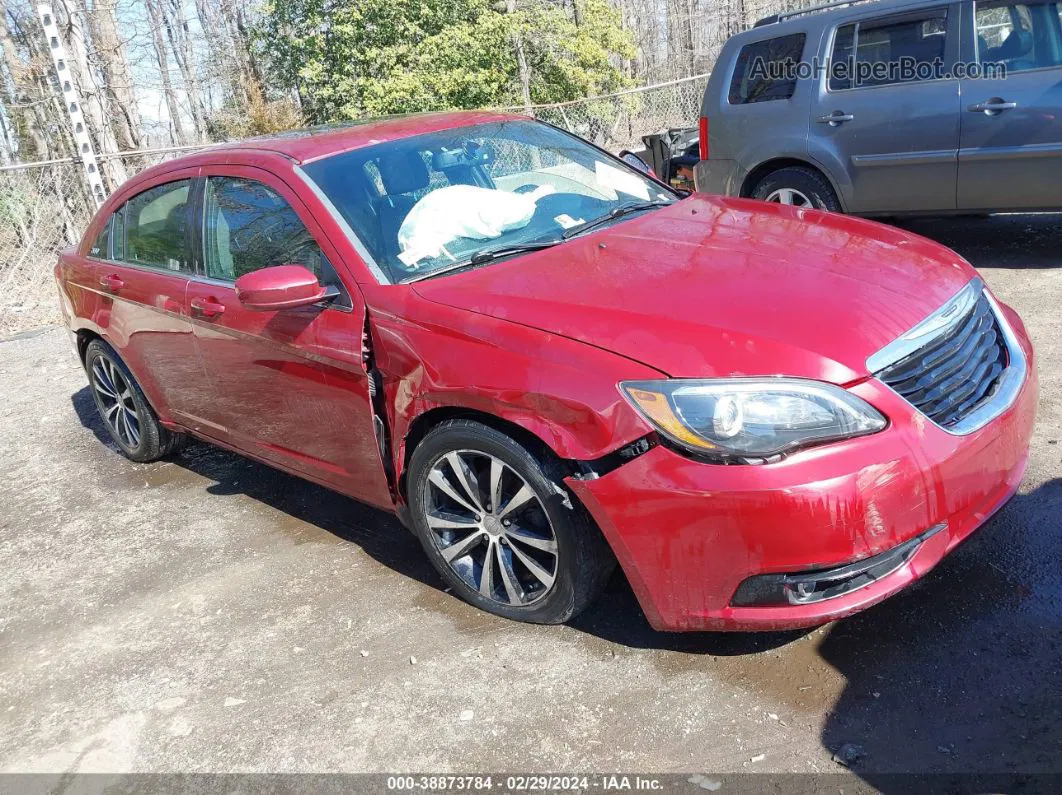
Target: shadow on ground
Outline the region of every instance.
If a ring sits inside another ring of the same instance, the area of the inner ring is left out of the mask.
[[[1060,266],[1059,253],[1062,249],[1062,214],[1046,214],[1030,215],[1003,214],[976,218],[956,217],[893,219],[893,225],[934,240],[956,251],[976,267],[1009,268],[1051,268]]]
[[[1062,540],[1062,479],[1055,479],[1029,494],[1016,496],[1005,508],[921,582],[868,611],[831,626],[811,650],[791,646],[768,665],[743,666],[741,680],[774,699],[808,705],[797,690],[819,658],[845,678],[846,686],[828,713],[822,733],[823,744],[832,752],[853,752],[851,768],[882,792],[910,792],[912,781],[883,773],[1062,773],[1062,568],[1058,563]],[[733,634],[657,633],[649,627],[621,576],[610,585],[610,594],[573,622],[576,627],[619,644],[717,656],[751,654],[773,650],[802,637],[806,633]]]
[[[832,753],[848,745],[852,770],[881,791],[910,791],[910,780],[889,778],[889,773],[1005,773],[1062,772],[1062,565],[1062,478],[1015,499],[921,583],[862,614],[832,626],[826,633],[704,634],[658,633],[649,626],[622,575],[614,577],[604,598],[571,624],[578,631],[621,646],[679,652],[685,667],[727,676],[726,658],[756,662],[743,667],[740,682],[774,700],[790,699],[795,707],[828,709],[821,740]],[[174,458],[174,463],[209,480],[208,494],[244,494],[361,547],[367,554],[398,573],[440,590],[444,587],[415,540],[394,517],[297,478],[208,445],[194,443]],[[834,705],[801,703],[792,669],[811,664],[839,672],[847,683]],[[111,445],[87,387],[72,395],[72,404],[83,425]]]
[[[211,495],[245,494],[301,522],[309,523],[342,539],[359,545],[373,558],[403,575],[441,590],[444,586],[413,536],[398,521],[396,517],[325,488],[214,446],[194,441],[170,459],[174,463],[212,482],[205,490]],[[119,454],[98,414],[90,389],[86,386],[71,396],[71,402],[80,422],[104,444]]]
[[[845,677],[848,685],[830,713],[823,732],[823,743],[834,752],[849,742],[866,754],[852,766],[882,791],[898,791],[897,783],[875,777],[882,772],[1062,772],[1062,580],[1057,555],[1062,545],[1062,479],[1054,479],[1027,495],[1019,495],[917,587],[847,621],[836,623],[817,649],[822,658]]]

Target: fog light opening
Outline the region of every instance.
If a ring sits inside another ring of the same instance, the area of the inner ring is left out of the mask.
[[[853,563],[831,568],[785,574],[756,575],[743,581],[730,601],[733,606],[775,606],[811,604],[842,596],[870,585],[896,571],[913,557],[926,539],[947,527],[947,523],[939,523],[917,536],[885,552]]]

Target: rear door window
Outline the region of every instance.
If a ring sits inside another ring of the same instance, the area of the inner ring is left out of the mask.
[[[89,249],[88,256],[95,259],[101,259],[105,260],[110,258],[110,236],[114,217],[112,214],[98,234],[96,239],[93,244]]]
[[[117,227],[114,239],[114,258],[131,264],[183,273],[191,272],[187,254],[188,204],[191,180],[181,180],[156,186],[141,193],[128,201],[117,214]]]
[[[1056,2],[1034,3],[992,2],[978,2],[975,9],[975,27],[978,62],[982,64],[1002,64],[1007,73],[1062,66],[1062,26],[1060,22],[1060,4]]]
[[[776,100],[785,100],[791,98],[795,90],[797,78],[797,68],[803,53],[806,37],[802,32],[757,42],[746,45],[740,50],[731,82],[728,99],[730,104],[737,105]]]
[[[943,75],[947,40],[947,8],[938,8],[923,13],[869,20],[840,27],[836,32],[831,56],[829,88],[834,91],[855,88],[937,79]]]

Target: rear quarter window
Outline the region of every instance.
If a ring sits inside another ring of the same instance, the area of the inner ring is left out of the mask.
[[[746,45],[739,52],[730,85],[728,101],[733,105],[738,105],[791,98],[796,88],[796,65],[800,62],[807,37],[803,32],[757,42]]]
[[[97,259],[109,259],[110,255],[110,237],[113,220],[113,216],[110,216],[99,232],[88,252],[89,257]]]

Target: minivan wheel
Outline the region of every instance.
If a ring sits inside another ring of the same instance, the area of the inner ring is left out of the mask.
[[[105,427],[123,454],[131,460],[143,463],[157,460],[179,449],[186,440],[185,434],[173,433],[162,426],[133,375],[115,351],[103,341],[98,339],[90,342],[86,349],[84,362],[94,400]]]
[[[790,166],[772,172],[762,179],[753,190],[751,196],[764,201],[835,212],[841,212],[841,207],[836,195],[829,183],[819,172],[809,168],[797,166]]]
[[[406,480],[413,528],[436,570],[456,593],[473,605],[500,616],[530,623],[556,624],[566,622],[587,607],[604,586],[616,563],[606,542],[580,506],[574,503],[563,485],[560,464],[546,455],[533,454],[508,436],[488,426],[469,420],[451,420],[431,429],[414,451]]]

